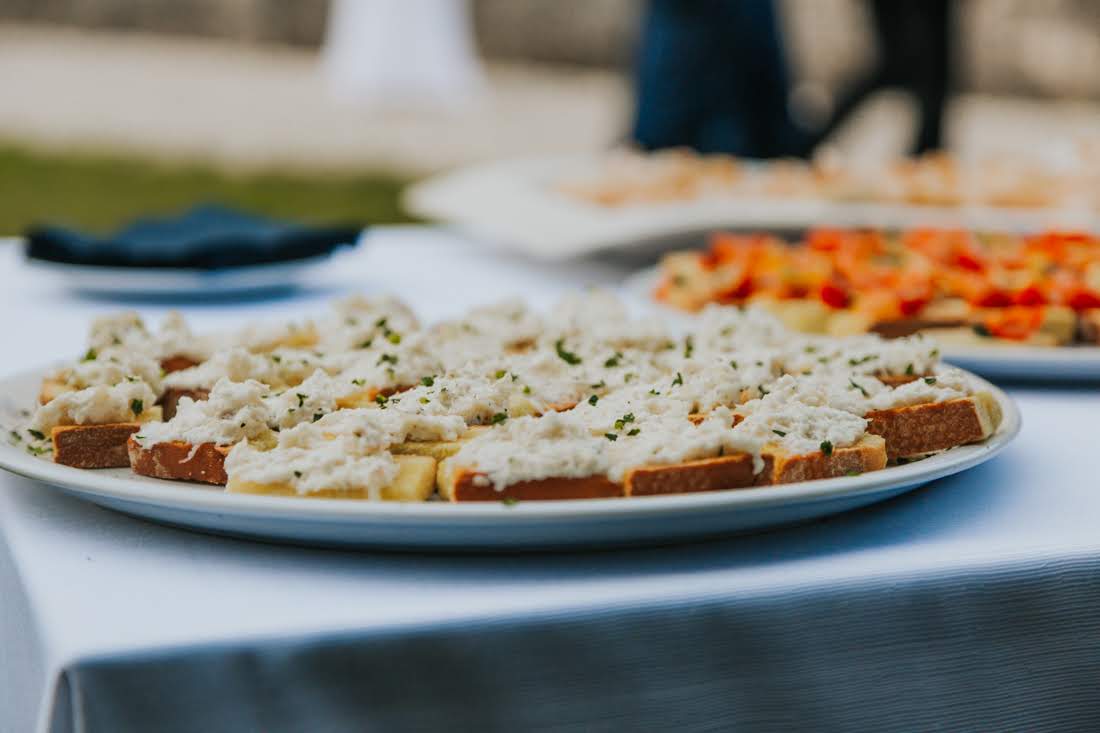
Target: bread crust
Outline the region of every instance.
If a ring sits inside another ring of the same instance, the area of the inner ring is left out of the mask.
[[[885,468],[887,461],[886,441],[878,435],[865,435],[852,446],[832,449],[828,454],[821,451],[797,455],[775,449],[765,450],[762,456],[765,464],[764,469],[756,478],[756,485],[772,485],[860,474]]]
[[[74,425],[56,426],[51,431],[51,438],[53,446],[53,460],[57,463],[73,467],[90,469],[103,468],[121,468],[130,465],[127,449],[128,438],[142,427],[140,422],[96,425]]]
[[[518,501],[611,498],[624,496],[624,487],[603,476],[572,478],[550,478],[516,483],[498,492],[486,479],[484,474],[467,468],[453,466],[452,461],[448,460],[440,464],[437,483],[442,497],[453,502],[497,501],[512,500]]]
[[[624,477],[625,496],[638,496],[689,493],[752,487],[755,479],[753,457],[747,453],[724,456],[687,462],[680,464],[645,466],[629,470]]]
[[[203,389],[194,389],[174,388],[170,387],[165,389],[161,399],[161,404],[165,421],[172,419],[176,413],[179,401],[184,397],[189,397],[196,401],[202,401],[208,399],[209,395],[209,390]]]
[[[125,445],[128,453],[128,463],[135,473],[157,478],[223,485],[228,481],[223,461],[231,448],[210,443],[204,443],[197,446],[179,441],[157,443],[147,448],[143,447],[131,436]]]
[[[941,451],[957,446],[985,440],[995,431],[1001,420],[1000,406],[989,393],[979,393],[973,396],[935,403],[929,403],[869,412],[866,416],[869,422],[867,431],[885,438],[889,460],[913,457]]]

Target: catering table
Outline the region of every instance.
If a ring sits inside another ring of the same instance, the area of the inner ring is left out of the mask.
[[[673,547],[568,554],[434,555],[332,551],[251,543],[162,527],[100,509],[12,475],[0,474],[0,732],[126,731],[653,730],[1095,731],[1100,724],[1100,477],[1095,422],[1100,402],[1096,387],[1008,387],[1025,414],[1022,435],[1005,453],[990,463],[883,504],[802,527]],[[182,309],[201,328],[256,316],[297,316],[350,289],[394,292],[414,301],[428,320],[510,293],[546,304],[563,291],[592,283],[615,283],[627,267],[599,261],[538,266],[478,247],[442,230],[400,228],[376,230],[360,250],[344,253],[297,295],[235,303],[203,302]],[[29,271],[12,247],[0,247],[0,322],[8,337],[0,359],[4,373],[40,365],[78,350],[90,317],[120,304],[69,294],[46,276]],[[154,303],[141,309],[155,318],[168,306]]]

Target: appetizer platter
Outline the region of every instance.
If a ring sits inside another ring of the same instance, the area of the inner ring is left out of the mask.
[[[517,300],[498,303],[425,328],[407,306],[393,298],[348,298],[317,318],[288,323],[255,324],[224,333],[195,334],[178,314],[151,330],[133,311],[96,320],[77,360],[1,382],[7,444],[0,447],[0,466],[109,506],[169,523],[269,539],[362,546],[491,548],[554,547],[665,541],[789,523],[866,504],[987,460],[1016,435],[1020,417],[1004,394],[973,375],[940,364],[936,343],[920,334],[888,341],[874,334],[845,337],[794,334],[764,310],[708,307],[686,331],[651,318],[636,319],[609,293],[592,292],[569,297],[548,313],[536,313]]]
[[[707,250],[668,254],[657,269],[635,278],[630,289],[680,311],[695,312],[709,304],[762,306],[796,331],[842,336],[872,332],[890,338],[919,333],[935,336],[948,359],[993,376],[1100,378],[1100,238],[1082,233],[1050,232],[1036,235],[982,234],[961,230],[916,229],[898,233],[858,230],[814,230],[794,244],[773,236],[714,235]]]
[[[1030,232],[1053,226],[1097,230],[1100,219],[1100,147],[1079,144],[1073,155],[1052,156],[1058,160],[1009,156],[967,160],[942,155],[859,164],[826,153],[812,162],[797,160],[759,161],[675,150],[650,153],[622,150],[583,156],[523,159],[482,164],[439,175],[409,188],[405,204],[416,215],[457,225],[490,242],[540,258],[564,258],[619,248],[632,248],[703,235],[717,229],[797,231],[824,223],[842,227],[908,228],[918,226],[943,226]]]

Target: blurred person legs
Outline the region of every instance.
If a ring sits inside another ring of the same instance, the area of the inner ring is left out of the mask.
[[[467,0],[418,0],[411,2],[396,0],[333,0],[330,7],[322,55],[322,67],[330,90],[337,98],[351,102],[388,105],[428,105],[461,106],[477,99],[486,87],[484,72],[474,46]]]
[[[815,137],[813,147],[830,136],[873,93],[889,87],[899,87],[915,96],[918,108],[918,127],[911,151],[917,155],[943,148],[943,116],[950,85],[952,27],[952,9],[950,0],[871,0],[870,4],[878,50],[878,60],[873,70],[840,95],[830,118]]]
[[[790,155],[800,149],[797,130],[791,122],[787,106],[790,83],[774,6],[766,0],[650,0],[643,24],[637,71],[637,104],[633,138],[644,149],[686,146],[702,152],[720,152],[762,158]]]

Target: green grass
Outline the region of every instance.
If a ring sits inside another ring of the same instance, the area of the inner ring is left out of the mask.
[[[234,174],[206,164],[173,163],[87,152],[44,152],[0,143],[0,236],[23,233],[31,225],[45,223],[70,225],[102,233],[141,215],[173,213],[197,203],[216,202],[263,214],[314,223],[393,223],[411,221],[399,204],[399,193],[407,181],[395,176],[375,174],[315,173],[268,171]]]

